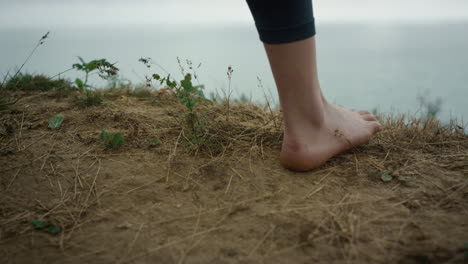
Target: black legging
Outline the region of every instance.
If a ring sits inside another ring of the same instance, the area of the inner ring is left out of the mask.
[[[312,0],[246,0],[255,21],[256,27],[262,42],[271,44],[278,43],[284,43],[302,40],[315,35],[315,26],[312,5]]]

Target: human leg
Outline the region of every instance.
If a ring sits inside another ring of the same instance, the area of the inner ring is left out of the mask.
[[[284,116],[285,127],[280,160],[283,165],[291,169],[303,171],[319,167],[332,157],[352,147],[367,143],[370,137],[381,129],[380,125],[370,113],[366,111],[353,112],[330,103],[323,96],[319,85],[317,69],[315,39],[315,28],[313,23],[312,6],[311,2],[306,0],[283,1],[279,0],[247,0],[253,14],[260,37],[263,42],[275,80]],[[289,8],[288,3],[294,3]],[[282,19],[277,19],[280,14]]]

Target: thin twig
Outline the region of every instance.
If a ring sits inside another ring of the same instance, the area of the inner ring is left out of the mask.
[[[230,205],[225,206],[217,208],[212,210],[208,210],[203,212],[199,212],[194,214],[190,214],[183,216],[180,217],[163,220],[156,223],[154,224],[158,225],[162,224],[191,218],[199,216],[199,214],[204,215],[213,213],[218,212],[223,210],[235,208],[240,205],[246,204],[251,202],[255,202],[264,199],[269,198],[281,192],[284,189],[279,189],[278,191],[265,194],[252,198],[237,202]]]
[[[121,263],[124,262],[125,258],[129,255],[133,248],[135,243],[136,242],[141,231],[144,225],[143,223],[142,223],[139,228],[137,232],[134,237],[134,238],[129,245],[129,246],[125,254],[117,263]]]
[[[243,180],[243,176],[233,168],[231,166],[231,170],[237,174],[240,178],[242,180]]]
[[[167,176],[163,176],[161,177],[160,177],[154,180],[140,186],[134,188],[128,191],[127,190],[127,194],[128,194],[134,191],[141,189],[150,185],[157,182],[166,177]]]
[[[271,233],[275,230],[276,226],[272,225],[270,229],[264,236],[260,241],[251,251],[248,255],[249,258],[254,254],[256,250],[260,247]]]
[[[305,194],[304,198],[308,198],[316,193],[321,190],[324,186],[324,185],[321,186],[315,189],[306,195]],[[334,170],[332,170],[328,173],[317,182],[318,183],[314,185],[316,186],[318,185],[327,178],[333,171]]]
[[[6,82],[6,80],[10,74],[9,75],[10,71],[10,68],[4,76],[2,83],[1,82],[0,86],[4,87],[3,86]]]
[[[182,129],[177,139],[172,153],[169,154],[168,159],[168,167],[166,177],[166,182],[170,181],[169,180],[169,176],[171,165],[172,159],[176,154],[176,153],[180,138],[182,135],[184,130]]]
[[[228,193],[232,180],[233,176],[231,173],[231,176],[225,191],[225,194],[229,194]]]
[[[8,191],[11,185],[12,185],[20,171],[21,171],[22,168],[19,168],[15,174],[12,178],[7,187],[5,191],[6,192]]]
[[[20,73],[22,69],[29,60],[33,55],[39,46],[43,44],[45,39],[47,38],[50,32],[48,32],[44,35],[43,35],[34,48],[30,53],[19,69],[16,72],[10,80],[14,80],[19,73]],[[17,83],[13,84],[16,86]]]
[[[94,186],[96,183],[97,178],[99,174],[101,168],[101,164],[100,159],[98,163],[98,168],[97,170],[91,186],[89,191],[88,192],[87,196],[84,202],[84,204],[80,211],[78,215],[78,218],[80,218],[83,211],[87,205],[89,199],[92,191],[93,191]]]
[[[164,248],[178,244],[182,242],[190,239],[194,237],[210,233],[214,231],[218,230],[222,228],[222,226],[216,226],[206,230],[178,239],[167,243],[165,244],[154,248],[148,249],[146,253],[140,254],[129,259],[127,260],[130,262],[134,261],[134,260],[144,256],[148,255]]]
[[[71,68],[70,68],[64,71],[60,72],[57,74],[53,76],[48,78],[50,80],[56,77],[61,75],[61,74],[65,73],[74,69],[73,67]]]

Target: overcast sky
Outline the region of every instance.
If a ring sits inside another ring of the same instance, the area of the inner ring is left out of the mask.
[[[110,24],[179,24],[194,23],[198,24],[241,23],[252,23],[252,17],[244,0],[0,0],[0,26],[38,26],[81,25]],[[414,21],[418,22],[435,21],[447,21],[468,20],[468,0],[314,0],[315,17],[320,21],[329,22],[362,21],[385,21],[389,22],[398,21],[403,22]]]

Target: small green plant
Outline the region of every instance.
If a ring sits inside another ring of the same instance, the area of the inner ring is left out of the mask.
[[[184,105],[187,111],[185,115],[187,122],[188,120],[189,125],[193,132],[197,131],[197,126],[200,125],[200,121],[198,117],[196,112],[196,108],[197,102],[203,100],[207,100],[204,95],[203,91],[204,87],[203,85],[193,85],[192,80],[192,75],[188,72],[178,84],[175,80],[171,80],[170,74],[166,77],[162,77],[157,74],[153,74],[153,79],[158,80],[161,84],[165,83],[169,87],[173,89],[180,102]]]
[[[394,172],[391,170],[386,170],[379,175],[380,179],[384,182],[391,182],[394,178]],[[396,180],[403,182],[412,181],[416,179],[414,177],[404,176],[398,176],[397,175]]]
[[[138,61],[143,63],[149,72],[150,68],[151,69],[153,63],[154,63],[150,57],[141,57]],[[146,88],[151,88],[153,83],[153,79],[155,78],[152,78],[151,74],[145,74],[144,79],[145,77],[145,84]]]
[[[238,251],[234,248],[223,248],[219,251],[223,254],[230,257],[233,257],[238,255]]]
[[[91,89],[91,87],[88,83],[89,77],[92,72],[97,71],[99,76],[104,79],[108,79],[112,77],[117,75],[119,69],[105,59],[93,60],[89,62],[85,62],[82,57],[78,57],[80,63],[73,64],[72,68],[84,72],[85,76],[84,80],[76,77],[75,84],[80,91],[84,91],[84,95],[83,95],[76,100],[78,104],[83,107],[87,107],[100,105],[102,102],[102,96],[100,92]]]
[[[388,182],[392,181],[393,177],[391,174],[391,171],[387,171],[389,170],[385,171],[381,174],[380,175],[380,179],[384,182]]]
[[[192,83],[192,78],[191,74],[186,74],[183,80],[179,81],[181,86],[177,91],[177,92],[180,102],[184,104],[186,108],[192,116],[195,112],[195,108],[196,104],[199,99],[204,99],[205,97],[202,90],[204,86],[194,86]]]
[[[181,64],[181,60],[177,56],[177,61],[179,65],[180,71],[183,76],[183,80],[177,81],[159,65],[156,65],[168,74],[164,77],[156,73],[153,74],[149,77],[145,75],[147,86],[152,86],[153,81],[162,85],[174,92],[180,103],[182,103],[185,107],[185,111],[184,116],[190,128],[191,135],[188,135],[189,144],[195,144],[199,145],[203,143],[203,135],[204,131],[203,118],[200,117],[197,112],[197,106],[200,101],[210,102],[203,93],[204,85],[199,83],[196,70],[201,67],[201,63],[194,67],[192,61],[187,59],[186,61],[189,73]],[[139,61],[142,62],[149,70],[153,63],[151,58],[140,58]],[[195,80],[199,85],[193,85]]]
[[[80,63],[73,64],[72,68],[81,71],[85,72],[85,79],[76,78],[75,83],[80,90],[84,90],[91,87],[88,85],[89,76],[92,72],[98,70],[98,73],[101,78],[106,79],[112,76],[117,75],[119,69],[105,59],[101,59],[93,60],[89,62],[85,62],[82,57],[78,56]]]
[[[59,128],[62,123],[64,119],[64,116],[61,114],[60,114],[53,116],[50,120],[49,119],[48,128],[54,129]]]
[[[159,140],[157,138],[153,138],[149,140],[146,144],[149,148],[155,148],[161,144]]]
[[[121,133],[109,133],[108,131],[104,130],[103,129],[99,137],[104,143],[105,148],[108,149],[117,149],[121,147],[121,146],[125,144],[125,141]]]
[[[57,235],[61,232],[61,228],[60,227],[49,222],[46,222],[38,219],[34,219],[29,222],[35,229],[44,231],[50,234],[51,235]]]

